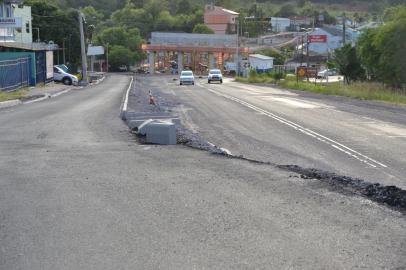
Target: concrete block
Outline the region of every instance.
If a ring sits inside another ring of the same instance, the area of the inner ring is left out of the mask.
[[[135,130],[134,129],[139,127],[139,126],[145,122],[145,120],[132,120],[128,121],[128,126],[131,130]]]
[[[174,123],[170,121],[166,120],[157,120],[149,119],[142,123],[138,128],[138,133],[142,135],[146,135],[146,142],[151,143],[167,145],[175,145],[177,141],[176,138],[176,127]]]
[[[148,143],[152,143],[166,145],[176,145],[177,141],[176,136],[176,129],[175,124],[167,121],[163,122],[153,122],[148,125],[148,128],[146,134],[146,142]]]
[[[156,118],[145,119],[139,118],[141,119],[132,119],[127,121],[128,127],[132,130],[134,130],[136,128],[138,129],[140,125],[144,123],[147,120],[152,120],[167,121],[171,122],[175,124],[180,124],[180,119],[178,118],[168,118],[164,117],[166,118],[160,118],[154,119]]]

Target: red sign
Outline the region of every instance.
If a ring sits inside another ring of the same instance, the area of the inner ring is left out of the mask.
[[[308,38],[308,42],[311,43],[326,43],[327,41],[327,35],[309,35]]]

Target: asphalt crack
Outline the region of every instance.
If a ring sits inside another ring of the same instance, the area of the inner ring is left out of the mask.
[[[317,180],[330,190],[336,192],[346,195],[360,196],[374,202],[381,204],[405,214],[406,214],[406,191],[395,186],[387,186],[377,183],[372,183],[359,178],[355,178],[313,168],[304,168],[297,165],[282,165],[260,160],[247,158],[242,155],[233,155],[227,150],[213,144],[201,137],[198,132],[193,132],[180,123],[176,123],[177,135],[177,144],[186,146],[191,148],[209,152],[213,155],[219,156],[230,159],[237,159],[260,165],[270,166],[294,173],[303,179],[313,179]],[[158,89],[152,89],[152,92],[159,102],[159,106],[151,106],[147,101],[148,94],[151,89],[140,87],[141,81],[137,79],[138,87],[134,87],[130,95],[130,103],[135,114],[149,113],[158,111],[163,113],[168,116],[176,117],[173,114],[178,106],[182,105],[177,102],[173,102],[171,97],[163,93]],[[139,143],[146,144],[142,136],[137,136]]]

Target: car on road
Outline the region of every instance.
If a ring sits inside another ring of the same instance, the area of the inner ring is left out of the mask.
[[[189,70],[184,70],[186,71],[182,71],[180,75],[180,85],[187,84],[195,85],[194,84],[194,76],[193,72]]]
[[[223,83],[223,78],[221,72],[221,70],[217,69],[212,69],[209,71],[208,78],[208,82],[209,84],[214,81],[219,81],[217,82]]]
[[[65,70],[58,66],[54,66],[54,81],[61,82],[66,85],[77,85],[78,83],[78,79],[76,76],[66,72]]]
[[[118,70],[122,72],[124,72],[128,71],[128,69],[126,65],[122,65],[118,67]]]
[[[337,69],[333,68],[334,69],[328,69],[318,72],[317,77],[318,78],[324,78],[328,76],[334,76],[338,74]]]

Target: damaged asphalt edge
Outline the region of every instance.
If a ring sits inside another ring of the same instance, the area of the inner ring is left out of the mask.
[[[377,203],[382,204],[400,212],[406,215],[406,190],[404,190],[395,186],[387,186],[377,183],[373,183],[360,179],[347,176],[338,175],[338,174],[312,168],[305,168],[295,165],[280,165],[269,162],[251,159],[240,156],[236,156],[225,153],[213,152],[209,150],[214,155],[218,155],[226,158],[242,160],[259,165],[266,165],[275,167],[293,173],[299,174],[302,179],[315,179],[320,181],[325,184],[327,184],[329,188],[336,192],[348,195],[355,195],[363,197]],[[188,146],[195,148],[197,147],[185,144]],[[200,150],[205,150],[207,149],[197,148]]]
[[[406,215],[406,191],[394,186],[387,186],[376,183],[371,183],[361,179],[340,175],[333,173],[312,168],[305,168],[295,165],[281,165],[269,162],[247,158],[241,155],[232,155],[228,150],[215,145],[207,141],[198,134],[191,131],[180,123],[176,123],[177,137],[177,143],[195,149],[205,151],[217,156],[225,158],[243,160],[254,164],[272,166],[290,172],[297,174],[303,179],[315,179],[325,184],[327,188],[342,194],[360,196],[369,200],[383,205]],[[143,93],[130,93],[132,89],[137,90],[132,82],[138,80],[133,78],[131,84],[127,90],[122,109],[121,117],[128,124],[127,114],[129,99],[130,95],[137,99],[142,99]],[[162,95],[158,98],[168,107],[176,107],[177,104],[169,102]],[[137,136],[140,143],[145,143],[143,137]],[[144,110],[138,111],[138,113],[143,113],[146,108],[150,109],[151,105],[143,108]],[[138,100],[137,105],[143,106],[142,100]],[[171,113],[173,110],[167,109],[166,113]]]

